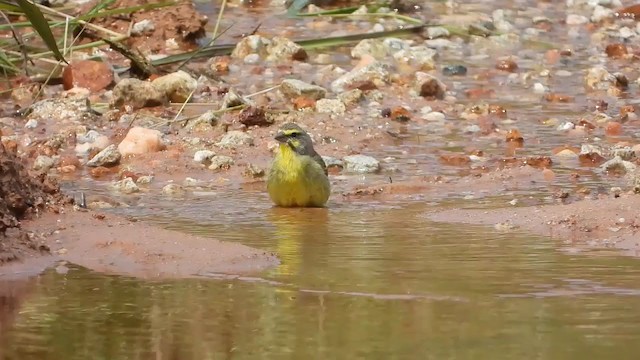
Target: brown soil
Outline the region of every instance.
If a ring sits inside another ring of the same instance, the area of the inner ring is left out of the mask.
[[[637,210],[640,203],[640,198],[636,195],[624,195],[620,197],[611,197],[592,200],[588,199],[569,204],[564,204],[484,210],[467,210],[455,209],[438,212],[429,216],[433,220],[437,221],[492,225],[499,229],[520,228],[537,234],[561,239],[571,245],[578,247],[603,248],[612,248],[625,250],[628,255],[640,256],[640,216]]]
[[[122,34],[127,34],[131,25],[147,19],[153,24],[153,29],[141,34],[134,34],[126,40],[128,46],[135,48],[144,53],[163,53],[167,47],[167,40],[174,40],[180,49],[187,49],[193,47],[197,39],[205,35],[204,25],[208,22],[207,17],[198,13],[191,1],[180,1],[176,5],[145,11],[134,12],[129,18],[122,16],[113,16],[94,19],[93,23]],[[154,3],[160,3],[164,1],[144,0],[118,0],[108,8],[111,9],[126,8]],[[87,9],[82,9],[80,13],[85,14]],[[89,6],[94,6],[93,1]]]
[[[27,254],[48,252],[47,246],[39,242],[33,237],[20,229],[20,220],[27,219],[41,212],[50,210],[57,211],[57,206],[70,201],[60,193],[58,186],[50,181],[45,175],[35,175],[26,170],[24,166],[14,155],[5,149],[4,145],[0,141],[0,264],[18,259]]]

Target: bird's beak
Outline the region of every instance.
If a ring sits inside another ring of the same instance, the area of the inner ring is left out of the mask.
[[[286,143],[288,139],[287,140],[287,136],[284,133],[280,132],[279,131],[275,137],[275,141],[276,140],[281,143]]]

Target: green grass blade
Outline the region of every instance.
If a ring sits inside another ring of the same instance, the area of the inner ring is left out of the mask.
[[[50,29],[49,24],[40,10],[32,3],[27,0],[17,0],[18,4],[23,11],[25,15],[32,24],[35,30],[40,36],[49,49],[53,53],[56,60],[66,62],[57,45],[55,38]]]

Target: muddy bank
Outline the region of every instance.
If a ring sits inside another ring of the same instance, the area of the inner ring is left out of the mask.
[[[611,248],[623,250],[627,255],[640,256],[640,217],[637,210],[640,200],[637,195],[621,195],[623,196],[594,199],[587,199],[569,204],[564,204],[484,210],[475,209],[471,210],[452,209],[429,214],[428,218],[435,221],[490,225],[499,230],[507,231],[519,228],[537,234],[560,239],[566,244],[578,248]]]
[[[24,230],[36,232],[46,238],[46,243],[51,249],[51,256],[44,259],[36,257],[29,258],[23,263],[18,263],[3,267],[2,272],[8,276],[12,273],[22,273],[28,276],[35,269],[42,269],[59,261],[67,261],[99,272],[124,275],[142,278],[177,278],[194,277],[204,273],[224,273],[241,274],[255,272],[278,264],[278,259],[274,254],[233,243],[227,243],[215,240],[162,229],[111,215],[71,210],[63,215],[49,214],[23,224]]]

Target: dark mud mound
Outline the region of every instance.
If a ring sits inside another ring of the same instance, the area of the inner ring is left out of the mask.
[[[32,174],[17,157],[3,146],[0,141],[0,264],[17,259],[28,253],[48,251],[47,247],[40,244],[32,235],[28,234],[20,229],[20,221],[31,217],[41,212],[51,210],[56,211],[62,205],[70,203],[69,199],[62,195],[58,186],[44,175]]]

